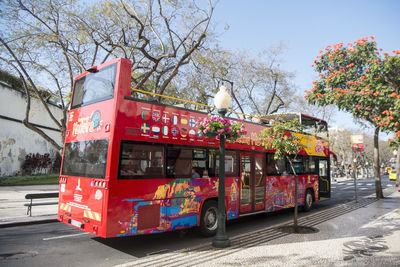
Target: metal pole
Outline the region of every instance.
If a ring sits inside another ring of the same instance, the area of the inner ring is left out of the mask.
[[[355,200],[358,204],[357,189],[357,171],[356,167],[357,157],[355,154],[355,157],[353,161],[353,166],[354,178],[354,182],[355,196]]]
[[[230,241],[226,234],[226,227],[225,222],[226,224],[225,191],[225,138],[222,134],[220,138],[219,154],[220,152],[219,169],[219,175],[218,198],[218,202],[217,225],[217,232],[212,242],[212,245],[217,248],[225,248],[230,246]],[[223,119],[228,109],[219,109],[218,112]]]

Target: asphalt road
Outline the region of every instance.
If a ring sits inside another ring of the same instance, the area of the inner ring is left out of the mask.
[[[123,263],[147,256],[167,252],[171,252],[204,243],[211,242],[212,238],[205,238],[200,236],[193,230],[185,232],[174,232],[144,236],[104,239],[96,237],[60,223],[50,223],[46,224],[34,225],[0,229],[0,266],[107,266],[111,266]],[[272,226],[291,220],[293,215],[293,210],[287,210],[278,212],[245,217],[228,223],[227,228],[228,236],[236,236],[247,232]],[[337,183],[332,185],[332,194],[331,199],[314,204],[313,210],[305,214],[309,215],[326,208],[334,207],[339,204],[354,200],[354,183],[350,181]],[[358,196],[367,196],[375,193],[374,179],[357,180]],[[382,176],[382,188],[392,187],[395,182],[389,182],[386,176]]]

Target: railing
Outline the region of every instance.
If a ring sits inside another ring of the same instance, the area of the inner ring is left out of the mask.
[[[195,105],[195,110],[199,111],[199,107],[207,108],[212,110],[216,110],[217,108],[213,106],[205,105],[207,104],[198,103],[193,101],[181,99],[174,97],[164,95],[137,89],[132,88],[131,90],[134,92],[137,92],[142,94],[155,96],[173,100],[194,105]],[[252,121],[255,122],[254,119],[259,120],[258,122],[259,122],[263,121],[267,123],[272,122],[275,120],[268,119],[261,117],[257,116],[253,116],[246,114],[234,111],[235,110],[228,110],[228,112],[235,114],[239,116],[242,116],[242,118],[252,118]]]

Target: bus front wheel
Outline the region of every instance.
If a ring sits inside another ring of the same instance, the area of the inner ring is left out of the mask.
[[[200,223],[199,230],[200,234],[207,237],[213,236],[216,234],[217,226],[217,212],[218,210],[217,205],[217,201],[213,200],[209,200],[204,203],[201,213]]]
[[[311,210],[313,202],[313,195],[311,190],[307,188],[304,201],[303,210],[303,211],[307,212]]]

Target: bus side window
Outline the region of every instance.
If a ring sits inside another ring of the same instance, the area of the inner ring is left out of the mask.
[[[206,170],[206,149],[196,148],[188,148],[175,146],[173,147],[168,147],[167,152],[167,176],[173,178],[188,178],[193,176],[192,171],[195,171],[199,176],[203,175],[204,170]]]
[[[159,145],[137,144],[136,143],[122,142],[121,145],[121,154],[119,170],[119,179],[131,179],[154,178],[164,178],[163,163],[163,156],[164,150],[163,146]]]
[[[231,177],[238,176],[238,159],[236,151],[232,151],[228,150],[225,153],[225,176],[227,177]],[[215,172],[215,176],[219,176],[219,151],[216,155],[216,161]]]
[[[274,158],[274,154],[270,153],[268,154],[267,155],[267,175],[288,175],[288,172],[286,163],[285,159],[281,159],[275,160]]]
[[[297,157],[291,157],[294,170],[295,171],[297,175],[304,174],[303,163],[303,157],[300,155],[295,156]],[[288,169],[290,174],[294,174],[293,173],[292,167],[291,167],[289,162],[287,163],[287,167]]]
[[[304,168],[304,174],[314,174],[316,173],[316,169],[315,158],[311,156],[303,156]]]

